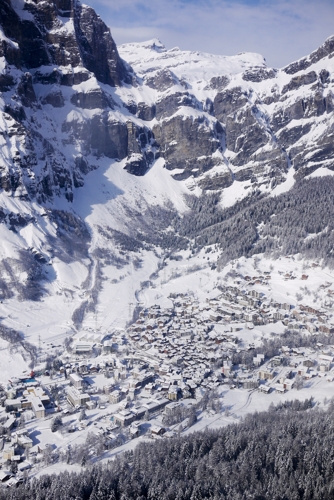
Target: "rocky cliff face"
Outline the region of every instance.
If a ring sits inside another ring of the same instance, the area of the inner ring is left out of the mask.
[[[0,8],[0,53],[1,129],[3,145],[0,172],[0,185],[6,192],[42,203],[59,195],[73,201],[73,189],[82,186],[87,173],[98,166],[101,157],[125,160],[124,167],[130,174],[143,176],[160,156],[173,178],[187,183],[191,189],[222,190],[239,181],[246,190],[251,186],[267,190],[284,181],[291,165],[297,178],[303,177],[321,166],[332,170],[334,153],[332,124],[334,104],[333,98],[334,38],[330,38],[312,54],[280,70],[268,68],[262,57],[256,54],[242,54],[232,57],[214,56],[193,52],[183,52],[176,48],[168,50],[157,40],[119,47],[121,58],[108,28],[94,11],[76,0],[21,1],[2,0]]]
[[[119,56],[117,48],[108,28],[92,9],[75,0],[60,0],[13,2],[5,0],[0,5],[0,54],[1,128],[3,145],[0,172],[0,187],[9,193],[42,203],[57,196],[65,196],[69,201],[73,200],[73,188],[82,186],[84,175],[96,167],[97,157],[104,155],[108,157],[122,159],[135,152],[141,152],[145,164],[153,159],[149,155],[150,135],[128,119],[128,112],[121,99],[116,93],[116,88],[132,82],[132,70]],[[143,147],[143,135],[146,142]]]
[[[132,66],[141,78],[142,88],[149,87],[155,90],[155,117],[152,129],[167,167],[175,179],[186,179],[190,177],[204,190],[224,189],[235,182],[241,182],[246,189],[251,185],[265,191],[284,181],[291,166],[296,178],[304,177],[320,167],[334,169],[334,144],[332,139],[333,107],[334,36],[310,55],[280,70],[268,68],[262,58],[255,54],[241,54],[230,58],[192,52],[183,52],[176,48],[167,51],[158,40],[141,44],[130,44],[120,47],[120,53]]]

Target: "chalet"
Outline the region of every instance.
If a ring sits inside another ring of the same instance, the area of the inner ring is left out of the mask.
[[[260,385],[260,391],[266,394],[269,394],[270,393],[272,388],[269,386],[264,385]]]
[[[304,355],[305,349],[301,347],[302,348],[294,347],[292,349],[291,347],[291,352],[297,355],[302,356]]]
[[[79,365],[79,372],[82,374],[88,373],[88,369],[87,364],[86,362],[81,362]]]
[[[195,381],[191,380],[189,380],[187,384],[189,386],[190,390],[195,390],[197,387],[197,383]]]
[[[156,425],[155,425],[151,427],[151,432],[152,436],[162,436],[166,431],[167,430],[163,427]]]
[[[300,321],[304,320],[303,319],[303,316],[299,311],[295,310],[294,309],[292,313],[293,317],[294,317]]]
[[[108,353],[112,352],[113,344],[114,343],[110,340],[107,340],[103,342],[103,351],[104,353]]]
[[[142,392],[142,396],[145,397],[149,397],[153,394],[155,387],[153,383],[149,383],[144,387],[144,391]]]
[[[272,367],[279,366],[282,364],[282,357],[280,356],[276,356],[271,359],[270,364]]]
[[[300,309],[300,310],[311,314],[318,314],[319,312],[318,310],[313,308],[310,306],[299,305]]]
[[[318,329],[317,326],[312,323],[308,322],[305,325],[307,330],[311,333],[316,333]]]
[[[137,326],[132,329],[133,331],[133,332],[137,333],[141,333],[141,332],[145,331],[145,326],[141,325],[139,325]]]
[[[298,366],[297,369],[297,374],[303,377],[309,372],[309,368],[305,366]]]
[[[135,438],[139,437],[140,433],[140,428],[138,426],[131,424],[129,431],[131,439],[135,439]]]
[[[327,334],[333,334],[334,332],[334,327],[326,325],[320,325],[319,328],[319,332],[321,332]]]
[[[270,370],[269,370],[264,369],[259,371],[259,378],[262,380],[272,380],[274,377],[274,372]]]
[[[319,355],[319,360],[324,361],[330,363],[334,362],[333,361],[333,356],[322,354]]]
[[[108,384],[108,385],[103,386],[103,390],[104,394],[105,394],[109,395],[112,391],[113,390],[113,386],[112,384]]]
[[[15,439],[18,445],[19,445],[26,449],[31,449],[33,445],[33,442],[31,438],[29,438],[26,432],[22,433],[18,432],[16,436],[15,435]]]
[[[218,322],[222,319],[222,316],[219,314],[215,312],[212,312],[209,317],[211,321]]]
[[[148,314],[148,318],[150,319],[154,319],[158,318],[159,315],[157,311],[150,311]]]
[[[314,366],[315,365],[315,361],[311,359],[305,359],[303,362],[303,366],[310,368]]]

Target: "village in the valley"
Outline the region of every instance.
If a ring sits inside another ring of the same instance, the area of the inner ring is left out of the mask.
[[[85,465],[96,458],[111,459],[118,450],[129,449],[140,439],[168,439],[178,434],[226,424],[239,418],[254,399],[254,411],[282,401],[291,394],[291,399],[305,399],[315,394],[315,387],[334,386],[334,346],[324,340],[334,336],[334,319],[331,311],[334,298],[334,286],[328,281],[321,283],[317,291],[321,296],[321,306],[309,305],[307,292],[300,301],[287,294],[284,303],[272,299],[272,275],[269,270],[245,276],[235,270],[217,287],[215,296],[200,301],[195,291],[169,293],[169,307],[154,305],[142,308],[128,329],[103,332],[90,329],[80,331],[61,349],[51,343],[40,346],[39,365],[12,378],[1,388],[0,437],[1,459],[0,479],[4,486],[14,486],[26,476],[33,476],[51,468],[53,464],[63,462],[68,467]],[[309,274],[279,271],[280,279],[289,283],[298,280],[306,285]]]

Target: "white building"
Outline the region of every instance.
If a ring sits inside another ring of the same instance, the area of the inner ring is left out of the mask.
[[[89,395],[84,393],[80,393],[75,387],[69,387],[67,391],[67,398],[68,402],[74,406],[80,405],[78,406],[84,405],[91,400]]]
[[[80,376],[76,373],[72,373],[69,375],[69,379],[73,386],[78,389],[81,389],[83,384],[83,380],[81,376]]]

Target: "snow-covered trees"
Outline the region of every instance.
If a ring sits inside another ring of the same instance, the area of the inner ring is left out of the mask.
[[[85,419],[86,419],[86,413],[84,408],[83,407],[80,411],[79,415],[78,420],[81,421]]]
[[[330,403],[326,412],[313,407],[313,400],[289,401],[277,406],[271,406],[268,412],[249,414],[241,423],[214,430],[194,433],[187,436],[158,440],[153,443],[143,442],[133,450],[116,457],[105,466],[88,467],[78,474],[63,473],[51,476],[43,476],[15,489],[0,490],[0,500],[36,500],[74,498],[82,500],[119,500],[174,499],[185,500],[210,498],[231,500],[252,498],[263,499],[325,499],[333,497],[334,485],[334,450],[332,445],[334,438],[334,403]],[[87,465],[87,455],[81,455],[79,464]],[[94,439],[91,435],[90,442]]]
[[[52,419],[51,424],[51,431],[54,432],[55,432],[63,425],[62,418],[58,415]]]
[[[194,248],[200,249],[207,245],[218,245],[221,252],[220,266],[243,255],[250,256],[261,253],[278,254],[286,255],[300,253],[309,258],[324,258],[327,265],[334,265],[332,251],[334,240],[333,226],[334,204],[334,178],[328,177],[299,181],[291,190],[276,197],[266,197],[256,192],[229,208],[223,210],[219,202],[219,196],[215,194],[209,194],[189,200],[191,210],[181,219],[176,220],[176,229],[179,235],[189,238]]]

